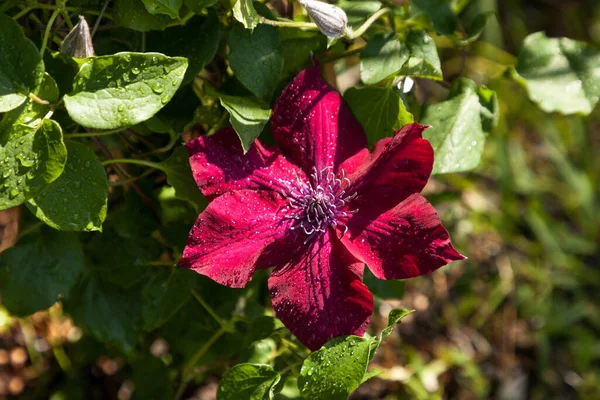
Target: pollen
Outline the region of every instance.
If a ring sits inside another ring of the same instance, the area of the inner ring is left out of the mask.
[[[348,204],[357,194],[348,192],[350,181],[345,175],[343,169],[337,177],[330,166],[319,170],[314,167],[308,183],[296,175],[295,182],[283,182],[287,190],[286,195],[288,202],[287,218],[297,220],[291,228],[293,230],[300,229],[308,236],[304,242],[306,244],[320,233],[324,233],[329,227],[341,227],[344,235],[348,228],[345,222],[350,215],[359,210],[349,210]]]

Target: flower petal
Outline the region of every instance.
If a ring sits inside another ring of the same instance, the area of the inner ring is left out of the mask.
[[[189,234],[188,241],[178,265],[191,269],[223,285],[236,288],[243,287],[250,280],[256,268],[266,268],[282,264],[290,259],[288,247],[285,241],[291,222],[283,218],[283,209],[288,203],[276,192],[242,190],[223,194],[210,203],[204,212],[202,212]]]
[[[303,175],[302,171],[283,157],[278,149],[263,146],[258,139],[253,143],[248,152],[244,154],[240,141],[232,127],[227,127],[210,136],[202,136],[187,143],[186,147],[190,155],[190,163],[194,179],[205,196],[211,199],[231,190],[248,189],[254,190],[263,189],[274,190],[283,193],[283,187],[281,181],[294,181],[296,174]]]
[[[318,65],[304,70],[297,75],[294,79],[284,90],[275,105],[271,122],[272,132],[283,153],[303,168],[306,173],[311,173],[314,166],[319,170],[327,167],[332,167],[336,170],[343,161],[367,147],[366,137],[361,126],[342,99],[339,93],[327,84],[322,77]]]
[[[362,335],[365,331],[372,313],[373,303],[372,295],[362,281],[362,277],[364,265],[349,254],[337,240],[330,242],[330,236],[328,232],[312,241],[307,249],[302,249],[289,264],[274,270],[269,280],[269,285],[273,306],[278,316],[287,328],[303,343],[312,350],[316,350],[329,340],[337,336],[353,334]]]
[[[396,207],[380,215],[369,209],[361,210],[348,221],[348,230],[341,240],[348,250],[357,258],[366,263],[375,276],[381,279],[404,279],[418,276],[429,273],[454,260],[460,260],[465,258],[453,248],[448,233],[442,224],[433,206],[423,197],[419,194],[412,194]]]
[[[433,165],[433,150],[429,142],[422,138],[422,132],[428,127],[414,123],[405,126],[396,132],[393,138],[383,139],[376,143],[370,157],[365,159],[364,153],[359,153],[341,165],[348,174],[352,184],[348,191],[349,193],[357,192],[358,196],[351,207],[360,209],[364,208],[377,209],[381,213],[392,208],[413,193],[419,193],[428,181]],[[363,163],[361,167],[356,167],[357,162],[362,160]]]

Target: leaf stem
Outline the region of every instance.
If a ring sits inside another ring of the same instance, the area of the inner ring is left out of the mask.
[[[346,34],[350,39],[354,39],[359,37],[363,35],[366,31],[377,19],[391,10],[390,8],[384,7],[376,12],[364,22],[364,24],[355,31],[348,30],[350,31]]]
[[[337,54],[329,55],[331,56],[321,58],[319,61],[324,64],[354,55],[359,53],[366,47],[366,43],[352,49],[345,50],[344,52]]]
[[[11,18],[15,21],[22,17],[34,9],[34,7],[26,7],[14,16]]]
[[[318,30],[317,24],[312,23],[302,22],[290,21],[270,20],[260,16],[260,23],[261,23],[273,26],[286,27],[300,28],[309,29],[313,29]]]
[[[213,309],[198,293],[196,289],[192,289],[192,294],[194,297],[211,316],[221,327],[222,328],[226,326],[226,325],[216,313]]]
[[[75,133],[71,134],[64,134],[63,137],[68,139],[75,138],[92,137],[101,136],[105,136],[115,134],[122,131],[124,129],[114,129],[116,130],[112,130],[100,132]]]
[[[42,105],[46,105],[50,104],[50,102],[46,100],[44,100],[40,98],[36,95],[34,93],[30,92],[28,96],[30,99],[37,103]]]
[[[193,371],[195,365],[198,361],[210,348],[222,335],[231,329],[232,319],[227,325],[223,326],[212,335],[203,345],[192,357],[186,364],[183,370],[182,376],[182,380],[176,392],[174,399],[179,400],[188,384],[194,375]]]
[[[290,365],[280,371],[279,372],[280,375],[282,375],[287,372],[291,370],[300,364],[304,362],[304,359],[302,359]]]
[[[43,58],[45,50],[46,49],[51,30],[55,20],[60,13],[60,9],[54,9],[54,10],[46,26],[40,51],[40,54],[42,58]]]
[[[144,160],[132,159],[110,159],[102,162],[102,165],[105,166],[113,164],[119,164],[123,163],[124,164],[128,163],[131,164],[135,164],[152,168],[162,170],[162,166],[158,163],[153,162]]]

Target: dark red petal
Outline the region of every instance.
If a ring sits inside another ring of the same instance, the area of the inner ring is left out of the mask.
[[[339,165],[348,158],[367,147],[366,137],[362,128],[342,99],[339,93],[329,86],[322,77],[318,67],[312,67],[301,71],[284,90],[275,105],[271,122],[273,135],[285,155],[289,157],[302,167],[306,173],[311,173],[313,166],[320,170],[326,167],[334,167],[336,171]]]
[[[283,218],[283,209],[287,203],[281,196],[274,192],[242,190],[223,194],[215,199],[201,214],[189,234],[187,245],[178,266],[189,268],[212,279],[220,284],[232,287],[243,287],[250,280],[256,268],[265,268],[282,264],[282,255],[288,254],[286,262],[290,257],[284,240],[292,222]]]
[[[372,295],[362,281],[364,265],[349,254],[345,248],[334,238],[332,243],[328,232],[310,242],[306,249],[302,249],[288,265],[275,269],[269,279],[269,285],[273,306],[278,316],[287,328],[304,344],[312,350],[316,350],[329,340],[340,335],[362,335],[365,331],[372,313],[373,301]]]
[[[369,209],[361,210],[348,221],[348,230],[341,240],[353,255],[366,263],[375,276],[381,279],[402,279],[414,277],[429,273],[452,261],[464,259],[452,246],[448,233],[442,224],[435,210],[427,200],[419,194],[413,194],[394,208],[380,215]]]
[[[376,143],[370,157],[366,158],[360,153],[346,161],[342,166],[348,174],[352,184],[349,193],[357,192],[358,196],[351,207],[361,209],[366,207],[371,209],[376,208],[381,213],[395,206],[411,194],[420,192],[427,182],[433,166],[433,150],[429,142],[422,138],[422,132],[428,127],[414,123],[405,126],[396,132],[393,138],[383,139]],[[359,168],[355,165],[360,161],[364,162]]]
[[[300,169],[285,159],[277,149],[264,146],[257,139],[252,145],[247,153],[243,154],[240,141],[232,127],[227,127],[210,136],[202,136],[185,144],[190,155],[190,163],[194,179],[203,193],[210,199],[229,191],[243,189],[267,189],[282,192],[281,180],[292,181],[296,178],[294,173],[303,175]]]

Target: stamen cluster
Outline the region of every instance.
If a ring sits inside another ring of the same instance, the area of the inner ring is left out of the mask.
[[[347,210],[347,205],[349,201],[356,197],[357,193],[347,194],[347,190],[351,182],[346,178],[343,169],[337,178],[330,167],[319,170],[313,167],[313,172],[310,176],[310,182],[304,182],[297,174],[295,182],[284,182],[287,189],[287,198],[289,205],[289,212],[286,218],[294,219],[298,222],[290,228],[294,230],[301,229],[308,235],[304,243],[308,243],[315,236],[326,231],[328,227],[342,226],[345,234],[348,228],[345,224],[346,218],[351,214],[355,213],[359,210]]]

